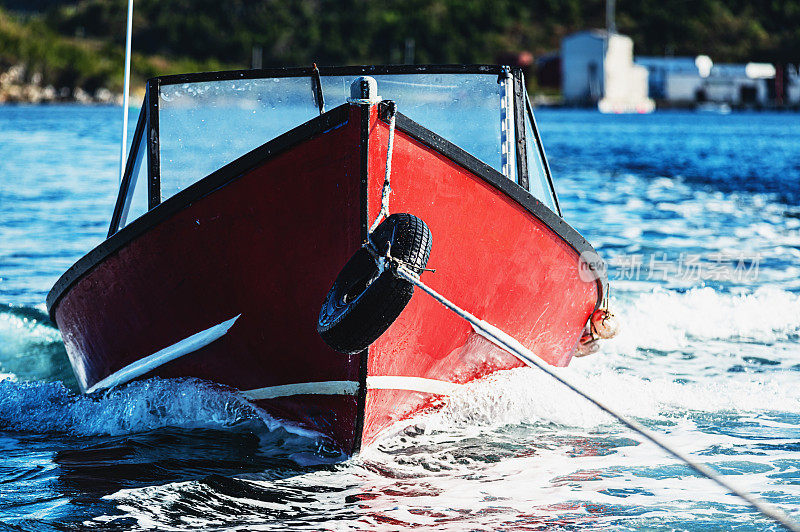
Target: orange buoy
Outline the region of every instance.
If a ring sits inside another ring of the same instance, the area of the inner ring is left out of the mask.
[[[609,339],[615,337],[619,330],[619,323],[615,316],[607,310],[603,309],[599,309],[593,313],[590,319],[591,327],[591,332],[596,336],[603,339]]]

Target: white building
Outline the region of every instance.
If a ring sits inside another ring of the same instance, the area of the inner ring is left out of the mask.
[[[655,99],[667,101],[671,103],[686,104],[697,102],[705,78],[701,73],[698,64],[705,66],[703,61],[699,61],[693,57],[648,57],[640,56],[635,59],[636,64],[645,67],[649,73],[649,95]],[[708,71],[703,71],[704,76],[708,76]],[[706,70],[710,70],[710,65]]]
[[[714,64],[706,55],[696,57],[636,57],[636,63],[649,71],[649,88],[651,97],[676,105],[692,105],[705,102],[734,105],[766,105],[769,101],[768,80],[775,78],[775,69],[772,65],[763,63],[733,64]]]
[[[597,105],[602,112],[651,112],[654,108],[654,103],[648,96],[648,74],[646,68],[633,64],[633,42],[629,37],[603,30],[589,30],[567,36],[561,43],[562,91],[565,103],[572,105]]]

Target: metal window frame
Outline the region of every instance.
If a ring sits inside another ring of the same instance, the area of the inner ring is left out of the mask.
[[[148,144],[148,197],[149,211],[161,204],[160,161],[159,120],[159,92],[160,82],[158,77],[147,81],[147,122]]]
[[[539,154],[543,164],[546,176],[553,198],[558,215],[563,218],[563,216],[554,184],[549,164],[540,135],[539,128],[534,115],[528,94],[523,87],[525,108],[528,116],[531,122],[532,131],[535,139]]]
[[[142,138],[146,127],[147,117],[147,99],[145,98],[140,111],[122,180],[119,189],[107,236],[110,237],[118,231],[121,222],[126,218],[132,199],[131,183],[136,165]]]
[[[526,92],[523,73],[521,69],[517,68],[513,70],[514,96],[514,121],[516,148],[516,169],[517,183],[526,191],[530,192],[530,181],[528,167],[527,145],[524,118],[524,101]]]
[[[145,95],[138,119],[131,147],[112,216],[107,237],[111,236],[120,230],[120,224],[127,213],[132,197],[131,183],[141,141],[143,136],[147,135],[145,147],[147,158],[147,183],[148,211],[161,204],[160,161],[159,120],[158,98],[159,86],[158,77],[147,81]]]
[[[516,132],[514,122],[516,91],[515,81],[510,68],[504,67],[497,81],[500,87],[500,155],[501,159],[500,172],[513,182],[519,183],[517,176]],[[514,162],[510,159],[514,156]]]
[[[470,65],[366,65],[344,66],[318,66],[320,76],[335,76],[383,74],[489,74],[500,75],[505,67],[497,65],[474,64]],[[289,68],[255,69],[196,73],[162,76],[151,78],[148,83],[154,82],[161,86],[189,83],[246,79],[276,78],[291,77],[312,77],[314,73],[314,67],[295,67]]]

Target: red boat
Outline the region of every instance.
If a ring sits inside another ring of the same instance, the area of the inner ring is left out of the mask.
[[[347,456],[370,444],[385,428],[441,401],[464,384],[493,372],[523,365],[518,358],[490,344],[464,321],[419,290],[385,312],[377,299],[349,318],[349,329],[337,330],[340,342],[353,342],[345,355],[326,344],[324,319],[332,304],[347,309],[354,302],[344,295],[331,303],[334,281],[364,250],[384,198],[387,160],[391,161],[390,212],[399,213],[383,223],[396,229],[412,223],[425,234],[417,270],[426,284],[478,317],[510,334],[549,364],[568,365],[590,317],[604,297],[606,281],[600,261],[585,263],[595,251],[562,217],[520,70],[497,66],[396,66],[257,70],[168,76],[150,79],[106,240],[64,273],[46,298],[50,315],[60,329],[80,387],[89,394],[145,377],[195,377],[231,386],[275,417],[329,436]],[[375,275],[359,290],[378,285]],[[598,275],[583,275],[587,266]]]

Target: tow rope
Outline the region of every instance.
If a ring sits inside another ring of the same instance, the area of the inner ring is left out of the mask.
[[[417,286],[441,304],[468,322],[476,332],[497,346],[515,356],[530,366],[539,369],[616,419],[622,424],[651,442],[668,454],[681,461],[694,471],[712,481],[748,504],[764,516],[769,518],[791,531],[800,532],[800,525],[783,511],[750,493],[734,486],[711,468],[695,460],[687,454],[675,448],[663,437],[651,431],[638,422],[619,413],[612,407],[581,388],[581,386],[568,378],[557,374],[532,352],[514,338],[500,329],[462,309],[422,282],[417,274],[401,263],[395,262],[392,269],[394,275]]]
[[[631,430],[643,437],[702,476],[708,479],[745,502],[764,516],[793,532],[800,532],[800,525],[783,511],[752,494],[731,484],[714,470],[674,447],[665,439],[638,422],[625,416],[566,377],[557,374],[531,351],[514,338],[500,329],[462,309],[422,282],[418,274],[405,263],[391,256],[390,245],[383,256],[378,253],[370,237],[383,218],[389,216],[389,197],[391,193],[391,168],[397,107],[395,101],[388,101],[389,131],[386,166],[381,202],[381,208],[369,231],[369,235],[364,246],[375,260],[381,273],[388,267],[396,277],[417,286],[438,302],[470,324],[476,332],[495,345],[513,355],[531,367],[535,367],[587,400]],[[595,321],[594,314],[587,324],[592,339],[606,336],[597,326],[604,326],[606,321],[613,317],[608,311],[608,293],[606,293],[600,310],[594,313],[604,312]]]

